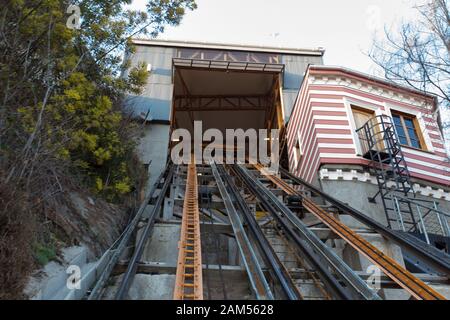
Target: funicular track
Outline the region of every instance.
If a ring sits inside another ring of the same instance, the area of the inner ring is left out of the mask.
[[[412,236],[406,233],[399,232],[388,228],[361,212],[334,198],[301,179],[293,175],[283,168],[280,168],[281,176],[286,178],[307,191],[329,203],[340,212],[349,215],[370,228],[374,231],[394,242],[409,254],[415,257],[415,261],[419,267],[421,265],[432,268],[437,273],[450,279],[450,256]]]
[[[296,190],[280,178],[271,174],[260,165],[255,165],[255,167],[275,184],[289,195],[298,195],[301,199],[304,208],[314,215],[334,232],[351,245],[355,249],[361,253],[380,268],[383,272],[401,287],[406,290],[417,299],[424,300],[445,300],[445,298],[429,286],[406,270],[390,257],[384,254],[379,250],[344,224],[335,218],[315,203],[309,198],[305,197],[305,194]]]
[[[348,300],[377,300],[381,298],[347,265],[328,247],[281,201],[246,169],[244,165],[233,165],[232,170],[244,183],[249,190],[258,198],[265,210],[271,214],[273,218],[277,221],[287,236],[296,246],[302,256],[315,270],[327,289],[334,298]]]
[[[117,291],[114,297],[115,299],[122,300],[127,298],[128,291],[135,275],[145,246],[151,233],[156,218],[162,207],[164,197],[169,187],[175,170],[175,166],[169,162],[163,171],[155,181],[149,192],[148,192],[132,220],[109,250],[111,254],[107,262],[94,286],[87,296],[87,300],[95,300],[102,299],[103,294],[108,282],[111,278],[114,270],[117,266],[119,261],[131,239],[132,235],[136,232],[139,222],[143,220],[143,215],[146,208],[156,198],[150,213],[146,221],[144,228],[121,280]],[[159,194],[156,193],[159,188]]]
[[[365,281],[336,255],[333,250],[320,240],[269,188],[265,186],[247,165],[217,165],[210,163],[202,165],[213,173],[212,178],[215,183],[216,192],[221,196],[233,232],[232,236],[238,245],[244,269],[247,273],[250,286],[257,299],[287,299],[296,300],[305,298],[294,282],[289,270],[284,266],[246,202],[235,182],[239,180],[252,197],[256,197],[260,206],[269,213],[274,223],[274,229],[296,257],[299,264],[322,293],[325,299],[380,299],[377,293],[369,287]],[[447,261],[434,252],[402,235],[387,229],[363,214],[342,203],[281,169],[281,177],[265,174],[264,178],[289,195],[294,195],[301,199],[302,206],[358,251],[383,270],[387,276],[417,299],[432,300],[445,298],[380,251],[313,201],[314,197],[306,196],[304,189],[334,206],[337,211],[352,215],[380,234],[392,240],[425,263],[434,267],[442,275],[449,276]],[[176,267],[176,281],[173,299],[203,299],[203,273],[200,225],[201,223],[196,165],[191,163],[188,168],[181,226],[182,231],[179,244],[178,263]],[[101,299],[101,291],[110,276],[139,221],[145,221],[144,226],[115,294],[115,299],[126,299],[131,284],[140,264],[143,250],[151,235],[153,226],[162,209],[162,206],[177,166],[169,163],[145,199],[134,218],[114,245],[112,257],[88,299]],[[153,205],[148,218],[142,220],[143,208],[149,204]],[[293,183],[302,187],[304,191],[299,191],[282,179],[283,176]],[[263,174],[265,169],[257,164],[254,168]]]
[[[174,300],[203,300],[202,260],[200,236],[200,223],[198,201],[198,197],[197,174],[195,162],[193,161],[188,165],[188,169],[181,227],[181,234],[178,249],[179,249],[175,283],[174,296]]]
[[[248,206],[233,181],[231,176],[228,174],[223,165],[219,165],[211,164],[216,180],[223,185],[221,192],[224,197],[228,198],[235,211],[231,213],[237,221],[239,232],[245,233],[243,227],[243,221],[248,228],[251,236],[258,249],[258,251],[269,269],[270,274],[280,285],[283,299],[295,300],[304,299],[296,287],[288,272],[280,260],[265,236]],[[262,283],[267,283],[266,278],[265,280],[259,271],[257,275],[259,279],[255,280],[250,281],[256,284],[256,280]],[[274,298],[272,292],[265,286],[258,285],[270,293],[265,295],[266,298]],[[247,236],[245,236],[246,246],[253,248]],[[250,270],[248,270],[249,278],[255,278]],[[241,221],[240,215],[244,219]]]

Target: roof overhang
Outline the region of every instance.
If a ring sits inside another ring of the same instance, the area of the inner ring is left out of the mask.
[[[280,73],[284,71],[284,64],[264,63],[245,62],[233,61],[227,61],[211,60],[199,59],[177,58],[173,58],[173,67],[180,69],[194,69],[205,70],[228,71],[234,71],[238,72],[241,71],[245,72]]]
[[[184,59],[174,58],[173,63],[173,80],[174,84],[172,106],[172,128],[183,128],[193,132],[193,121],[203,121],[203,131],[212,128],[218,129],[223,132],[227,129],[233,129],[240,128],[245,130],[251,128],[257,129],[266,128],[268,116],[274,109],[274,93],[280,88],[282,79],[281,75],[284,70],[284,64],[272,64],[207,60]]]

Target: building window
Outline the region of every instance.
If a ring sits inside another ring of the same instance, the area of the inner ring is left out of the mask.
[[[421,134],[417,119],[415,116],[401,113],[397,112],[392,112],[392,116],[394,124],[400,143],[403,145],[419,149],[425,149],[425,145]]]
[[[371,119],[375,116],[375,112],[372,110],[370,110],[354,106],[352,106],[352,112],[355,125],[356,129],[358,129],[362,127]]]

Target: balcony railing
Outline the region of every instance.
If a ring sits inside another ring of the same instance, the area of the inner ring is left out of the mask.
[[[393,157],[392,156],[398,151],[399,147],[398,139],[392,119],[386,115],[379,115],[370,119],[360,128],[356,130],[361,145],[362,157],[373,160],[377,160],[378,156],[381,161],[383,161]]]

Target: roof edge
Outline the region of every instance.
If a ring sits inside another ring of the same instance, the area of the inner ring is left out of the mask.
[[[437,96],[431,93],[426,93],[422,91],[400,84],[394,82],[386,79],[368,74],[348,68],[340,66],[318,65],[308,65],[307,71],[312,70],[336,71],[344,73],[358,77],[367,79],[375,82],[379,84],[400,90],[405,91],[424,97],[431,99],[436,100]]]
[[[137,45],[158,46],[169,47],[192,48],[217,49],[236,51],[251,51],[256,52],[277,53],[297,55],[301,55],[324,56],[325,48],[291,48],[267,46],[257,46],[241,44],[232,44],[213,42],[180,41],[176,40],[162,40],[140,39],[135,38],[130,41]]]

